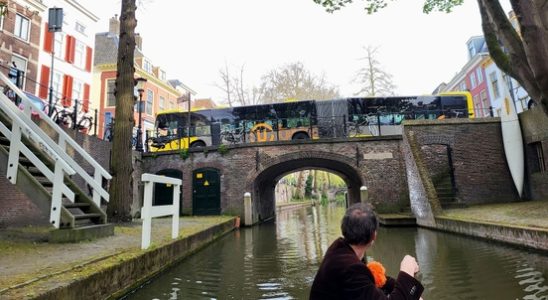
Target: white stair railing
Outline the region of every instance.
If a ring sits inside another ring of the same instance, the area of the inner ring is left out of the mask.
[[[17,177],[17,169],[20,151],[40,169],[39,159],[32,159],[26,154],[31,151],[21,143],[21,134],[25,135],[31,141],[35,142],[37,146],[55,161],[56,167],[54,173],[40,170],[54,184],[53,197],[59,197],[59,199],[52,199],[52,212],[55,207],[55,215],[60,215],[61,194],[65,194],[70,200],[74,201],[74,194],[65,190],[69,188],[63,188],[64,184],[62,178],[63,172],[72,175],[78,173],[92,189],[94,202],[99,208],[102,200],[109,201],[109,195],[102,185],[103,179],[111,180],[112,176],[57,124],[39,108],[35,106],[33,102],[2,73],[0,73],[0,80],[20,97],[24,106],[23,111],[16,107],[12,101],[4,95],[0,96],[0,107],[9,117],[13,123],[11,132],[2,124],[2,132],[10,141],[10,152],[7,176],[13,184]],[[36,124],[31,120],[31,107],[58,135],[57,143]],[[94,168],[94,177],[90,176],[73,158],[66,153],[67,143],[90,165]],[[59,227],[59,220],[56,218],[54,226]],[[54,202],[59,205],[53,207]]]
[[[52,202],[50,210],[50,223],[58,229],[60,225],[60,219],[62,200],[64,194],[73,203],[75,195],[64,183],[64,174],[72,175],[76,174],[75,170],[68,165],[63,159],[59,157],[55,151],[48,142],[30,128],[25,121],[26,117],[24,113],[14,106],[12,101],[3,94],[0,94],[0,109],[11,119],[12,123],[11,130],[0,121],[0,131],[4,136],[10,140],[10,144],[7,169],[7,178],[14,185],[17,181],[20,152],[40,170],[49,181],[53,183],[52,198]],[[55,162],[55,165],[53,173],[22,141],[22,134],[30,141],[32,141]]]

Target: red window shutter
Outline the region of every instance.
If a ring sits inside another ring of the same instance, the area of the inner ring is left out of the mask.
[[[92,49],[91,47],[87,47],[86,50],[86,62],[85,69],[87,72],[91,72],[92,62]]]
[[[48,24],[46,21],[45,25],[44,38],[44,51],[48,53],[51,53],[53,49],[53,43],[52,38],[53,40],[53,33],[48,30]]]
[[[90,89],[90,85],[88,84],[84,84],[84,88],[83,99],[82,108],[84,112],[88,112],[89,108]]]
[[[69,62],[70,58],[70,48],[71,42],[70,44],[71,38],[71,36],[70,35],[66,35],[66,42],[65,57],[65,61]]]
[[[61,105],[64,106],[65,106],[66,100],[67,89],[68,83],[68,75],[64,75],[63,78],[63,83]]]
[[[63,94],[62,105],[65,107],[69,107],[71,106],[72,94],[72,85],[73,79],[72,77],[68,75],[64,75],[63,80]]]
[[[71,76],[66,76],[68,77],[67,92],[67,97],[66,102],[68,107],[70,107],[72,105],[72,101],[73,83],[73,77]]]
[[[48,98],[49,78],[50,73],[50,69],[48,66],[42,65],[40,78],[39,93],[39,97],[43,99],[47,99]]]
[[[72,63],[74,62],[75,50],[75,40],[73,36],[67,35],[66,42],[66,46],[65,61]]]
[[[70,59],[70,63],[74,63],[75,59],[75,49],[76,39],[73,37],[71,37],[71,46]]]

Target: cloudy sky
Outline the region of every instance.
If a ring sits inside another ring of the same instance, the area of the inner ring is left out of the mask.
[[[214,84],[220,82],[219,69],[227,63],[234,73],[245,64],[244,80],[247,85],[257,84],[261,75],[272,69],[288,63],[300,61],[314,74],[324,74],[329,82],[338,87],[342,96],[351,96],[360,88],[351,82],[362,63],[359,59],[365,55],[364,48],[369,45],[379,47],[378,59],[386,71],[392,74],[399,95],[412,95],[430,93],[440,82],[447,82],[457,73],[467,60],[466,42],[471,36],[483,34],[476,1],[466,0],[464,5],[455,9],[451,14],[440,13],[422,14],[422,0],[402,0],[393,2],[385,9],[375,15],[367,15],[360,1],[332,15],[311,0],[179,0],[175,1],[157,0],[142,0],[137,12],[138,24],[136,31],[143,37],[143,51],[152,62],[167,71],[168,77],[178,79],[197,91],[196,97],[211,97],[217,102],[221,102],[223,94]],[[79,0],[101,19],[97,25],[97,32],[108,31],[108,18],[120,13],[121,2],[117,0]]]

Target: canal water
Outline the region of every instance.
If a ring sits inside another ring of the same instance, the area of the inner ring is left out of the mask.
[[[332,241],[340,236],[340,223],[345,209],[341,207],[312,207],[278,213],[276,221],[233,232],[186,259],[134,292],[124,297],[128,299],[308,299],[309,290],[323,255]],[[477,300],[494,299],[522,299],[527,300],[548,299],[548,255],[482,240],[420,228],[382,228],[378,231],[378,239],[367,254],[369,258],[379,261],[385,266],[389,275],[396,276],[402,257],[407,253],[416,257],[421,269],[419,277],[425,287],[424,300],[456,299]]]

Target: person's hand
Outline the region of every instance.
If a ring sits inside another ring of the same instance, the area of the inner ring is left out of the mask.
[[[409,255],[406,255],[402,260],[400,264],[400,270],[414,277],[414,276],[419,270],[419,266],[415,258]]]

